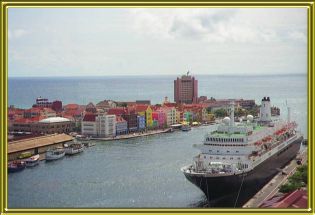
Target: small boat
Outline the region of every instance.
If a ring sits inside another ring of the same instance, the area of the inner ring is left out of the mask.
[[[184,131],[190,131],[191,130],[191,126],[190,126],[187,124],[183,125],[182,124],[181,130]]]
[[[77,153],[83,152],[84,148],[84,145],[81,143],[75,142],[68,145],[68,144],[63,145],[65,146],[65,154],[70,155],[79,154]]]
[[[96,145],[96,143],[94,142],[83,142],[84,146],[87,147],[91,147]]]
[[[27,152],[23,152],[17,157],[20,159],[28,158],[32,156],[32,153],[28,151]]]
[[[48,149],[46,152],[46,161],[56,160],[61,158],[65,156],[65,149],[61,147],[59,147],[52,149]]]
[[[38,153],[37,155],[35,155],[25,160],[26,167],[31,167],[35,166],[39,164],[39,159],[40,157]]]
[[[14,160],[16,161],[9,162],[8,165],[8,172],[11,173],[21,171],[26,168],[25,162],[18,160]]]

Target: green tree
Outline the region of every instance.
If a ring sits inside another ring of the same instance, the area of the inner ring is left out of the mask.
[[[214,111],[215,118],[216,117],[223,117],[227,116],[227,111],[225,109],[221,108],[222,109],[218,109]]]

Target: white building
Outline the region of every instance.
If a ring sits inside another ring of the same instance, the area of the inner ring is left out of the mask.
[[[172,107],[162,107],[163,112],[165,112],[166,118],[166,122],[167,126],[169,126],[177,123],[176,120],[177,119],[176,112],[176,108]]]
[[[116,116],[114,115],[102,115],[92,114],[90,113],[85,115],[82,121],[81,126],[81,131],[82,135],[100,137],[111,137],[116,135]]]

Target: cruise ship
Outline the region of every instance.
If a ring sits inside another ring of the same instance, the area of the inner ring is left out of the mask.
[[[229,106],[229,113],[230,117],[225,117],[215,131],[207,133],[202,144],[193,144],[202,152],[193,158],[193,164],[182,167],[181,170],[189,181],[201,189],[206,196],[210,207],[240,207],[245,203],[269,181],[289,162],[296,157],[303,139],[301,133],[296,130],[298,124],[290,121],[290,110],[288,107],[288,116],[286,121],[278,119],[272,121],[271,114],[271,106],[269,97],[264,97],[261,102],[260,115],[256,120],[252,115],[248,115],[245,120],[239,123],[234,123],[234,101]]]

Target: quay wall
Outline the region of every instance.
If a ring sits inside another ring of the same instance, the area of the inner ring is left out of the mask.
[[[61,146],[65,143],[69,141],[72,141],[74,138],[66,134],[51,134],[53,135],[48,135],[32,138],[25,139],[16,141],[13,141],[8,144],[8,161],[10,161],[18,159],[18,156],[23,152],[30,152],[34,155],[35,154],[44,154],[46,150],[52,147],[56,147]]]

